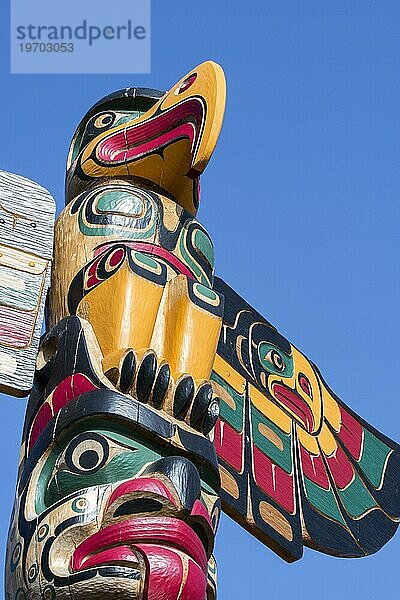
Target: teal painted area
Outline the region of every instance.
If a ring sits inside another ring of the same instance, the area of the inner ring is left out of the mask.
[[[212,269],[214,269],[215,257],[214,253],[214,249],[210,238],[206,235],[204,231],[200,230],[196,230],[194,234],[193,243],[194,245],[199,251],[206,259]]]
[[[149,256],[140,252],[135,252],[135,256],[136,260],[144,265],[144,266],[149,267],[154,270],[156,270],[160,268],[160,266],[158,262],[153,259]]]
[[[333,493],[331,489],[326,490],[316,485],[306,477],[304,477],[305,488],[307,497],[312,506],[319,512],[335,521],[339,522],[344,526],[346,526]]]
[[[384,472],[387,458],[391,450],[388,446],[381,441],[368,430],[364,428],[364,432],[363,449],[359,464],[366,476],[376,489],[380,486]]]
[[[294,368],[293,362],[293,358],[275,346],[267,342],[260,342],[258,349],[258,353],[260,361],[264,368],[270,373],[280,375],[283,377],[292,377]],[[269,354],[273,352],[277,352],[280,356],[285,368],[282,370],[277,369],[269,357]]]
[[[224,380],[220,376],[214,372],[212,372],[211,379],[223,387],[232,398],[236,405],[236,410],[234,410],[227,404],[223,400],[220,404],[220,415],[224,421],[225,421],[230,425],[238,432],[242,432],[243,428],[243,411],[244,397],[237,392]]]
[[[109,458],[104,466],[90,473],[84,472],[80,474],[69,471],[64,461],[64,454],[70,443],[80,431],[74,430],[74,436],[66,438],[62,446],[56,446],[46,462],[40,475],[36,493],[36,507],[38,514],[62,498],[81,489],[128,479],[137,475],[144,465],[159,459],[162,455],[153,449],[143,445],[134,436],[100,429],[91,429],[92,432],[102,435],[109,442]]]
[[[214,489],[208,484],[203,480],[201,486],[203,490],[209,494],[213,494],[214,495],[216,493]]]
[[[0,267],[0,304],[21,310],[30,311],[34,310],[37,306],[42,285],[43,275],[33,274],[15,270],[5,267]]]
[[[187,232],[184,227],[180,236],[179,243],[179,247],[180,251],[183,261],[189,268],[197,278],[199,282],[205,285],[211,285],[211,282],[193,256],[188,253],[185,243]]]
[[[97,201],[97,208],[101,211],[106,213],[108,222],[107,224],[95,226],[88,226],[84,220],[84,216],[86,208],[86,202],[80,207],[78,219],[79,227],[80,231],[85,235],[90,236],[106,236],[112,234],[114,235],[120,233],[125,238],[137,240],[149,240],[153,238],[156,230],[157,222],[155,208],[149,200],[145,201],[132,193],[128,193],[118,190],[110,190],[100,195]],[[122,216],[119,212],[127,213],[127,216]],[[139,209],[139,201],[141,204],[142,209]]]
[[[41,471],[39,476],[38,481],[35,492],[35,510],[37,514],[41,514],[48,507],[45,501],[47,486],[51,478],[54,468],[56,462],[58,457],[58,452],[52,452],[49,457],[46,461]]]
[[[356,518],[361,516],[370,509],[378,505],[370,494],[357,474],[356,475],[352,483],[344,490],[339,490],[340,497],[344,505],[346,510],[351,517]]]
[[[156,455],[146,448],[142,447],[136,451],[121,451],[121,454],[112,459],[102,468],[91,474],[80,475],[72,473],[68,471],[60,471],[50,483],[45,496],[45,504],[49,506],[58,500],[72,493],[84,488],[99,485],[112,483],[128,479],[137,475],[143,466],[160,458],[160,455]]]
[[[201,295],[215,302],[218,298],[217,294],[210,288],[201,284],[194,284],[195,291],[199,293]]]
[[[252,433],[254,442],[259,449],[275,463],[288,473],[292,472],[292,457],[291,452],[292,440],[292,436],[284,434],[277,426],[263,415],[259,410],[253,406],[251,407],[252,425]],[[266,425],[279,439],[283,447],[281,449],[275,444],[264,436],[259,430],[259,423]]]
[[[145,206],[142,198],[133,193],[120,190],[115,190],[113,191],[108,191],[98,196],[97,205],[98,210],[102,212],[111,212],[109,213],[118,212],[137,217],[143,214]]]
[[[117,118],[113,124],[112,126],[113,128],[122,124],[133,120],[139,118],[143,113],[144,115],[143,111],[131,111],[133,112],[121,113],[117,112]]]

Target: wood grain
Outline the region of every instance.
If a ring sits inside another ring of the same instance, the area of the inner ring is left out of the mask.
[[[55,202],[49,192],[37,184],[20,176],[0,171],[0,388],[2,392],[18,396],[26,396],[31,388],[34,374],[36,357],[43,321],[44,305],[50,281],[50,272],[53,249],[53,230],[55,214]]]

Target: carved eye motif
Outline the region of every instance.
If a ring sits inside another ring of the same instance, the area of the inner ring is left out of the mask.
[[[79,435],[71,441],[65,453],[65,463],[67,468],[72,472],[78,474],[87,474],[95,472],[104,466],[107,461],[109,454],[109,446],[107,441],[103,436],[93,433],[88,434],[83,434]]]
[[[281,356],[276,350],[271,349],[267,354],[265,358],[265,359],[269,361],[278,372],[283,372],[285,369],[286,365]]]
[[[194,83],[197,78],[197,73],[192,73],[194,74],[189,75],[178,87],[175,92],[176,96],[182,93],[188,89]]]
[[[103,113],[99,115],[98,115],[95,120],[94,119],[93,126],[97,129],[103,129],[110,126],[113,122],[115,118],[115,114],[113,113]]]

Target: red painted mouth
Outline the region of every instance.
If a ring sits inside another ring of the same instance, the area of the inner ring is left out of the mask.
[[[192,558],[200,567],[203,573],[207,574],[207,556],[202,543],[191,527],[179,519],[171,517],[147,517],[143,518],[130,519],[109,526],[97,532],[82,542],[74,551],[71,562],[72,571],[77,571],[95,566],[99,566],[105,563],[126,561],[138,564],[138,559],[132,546],[149,543],[153,545],[165,546],[183,552]]]
[[[80,567],[80,568],[75,569],[73,565],[73,570],[79,570],[102,566],[108,564],[113,564],[126,565],[132,568],[137,567],[140,563],[138,556],[132,547],[123,545],[101,550],[83,560]]]
[[[186,264],[173,254],[161,246],[152,243],[144,242],[138,242],[124,241],[117,244],[123,243],[126,246],[135,250],[136,251],[160,258],[166,262],[176,271],[183,274],[192,279],[196,279],[196,277]],[[93,254],[94,257],[96,257],[115,245],[118,245],[114,242],[102,245],[96,248]]]
[[[96,149],[97,158],[102,162],[108,164],[123,163],[137,159],[160,150],[178,139],[189,139],[191,146],[192,156],[194,156],[205,116],[204,105],[200,98],[189,98],[145,122],[136,125],[134,124],[121,131],[112,134],[99,142]]]
[[[310,433],[314,431],[314,417],[311,409],[301,396],[294,390],[281,383],[274,382],[272,386],[272,390],[273,394],[278,401],[293,412],[303,424],[306,430]]]

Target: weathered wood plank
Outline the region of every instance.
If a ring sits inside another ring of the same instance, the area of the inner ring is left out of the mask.
[[[17,396],[26,396],[31,388],[34,374],[36,358],[43,321],[45,300],[50,281],[50,272],[53,249],[53,234],[55,214],[55,201],[49,192],[37,184],[23,177],[0,170],[0,391]]]

